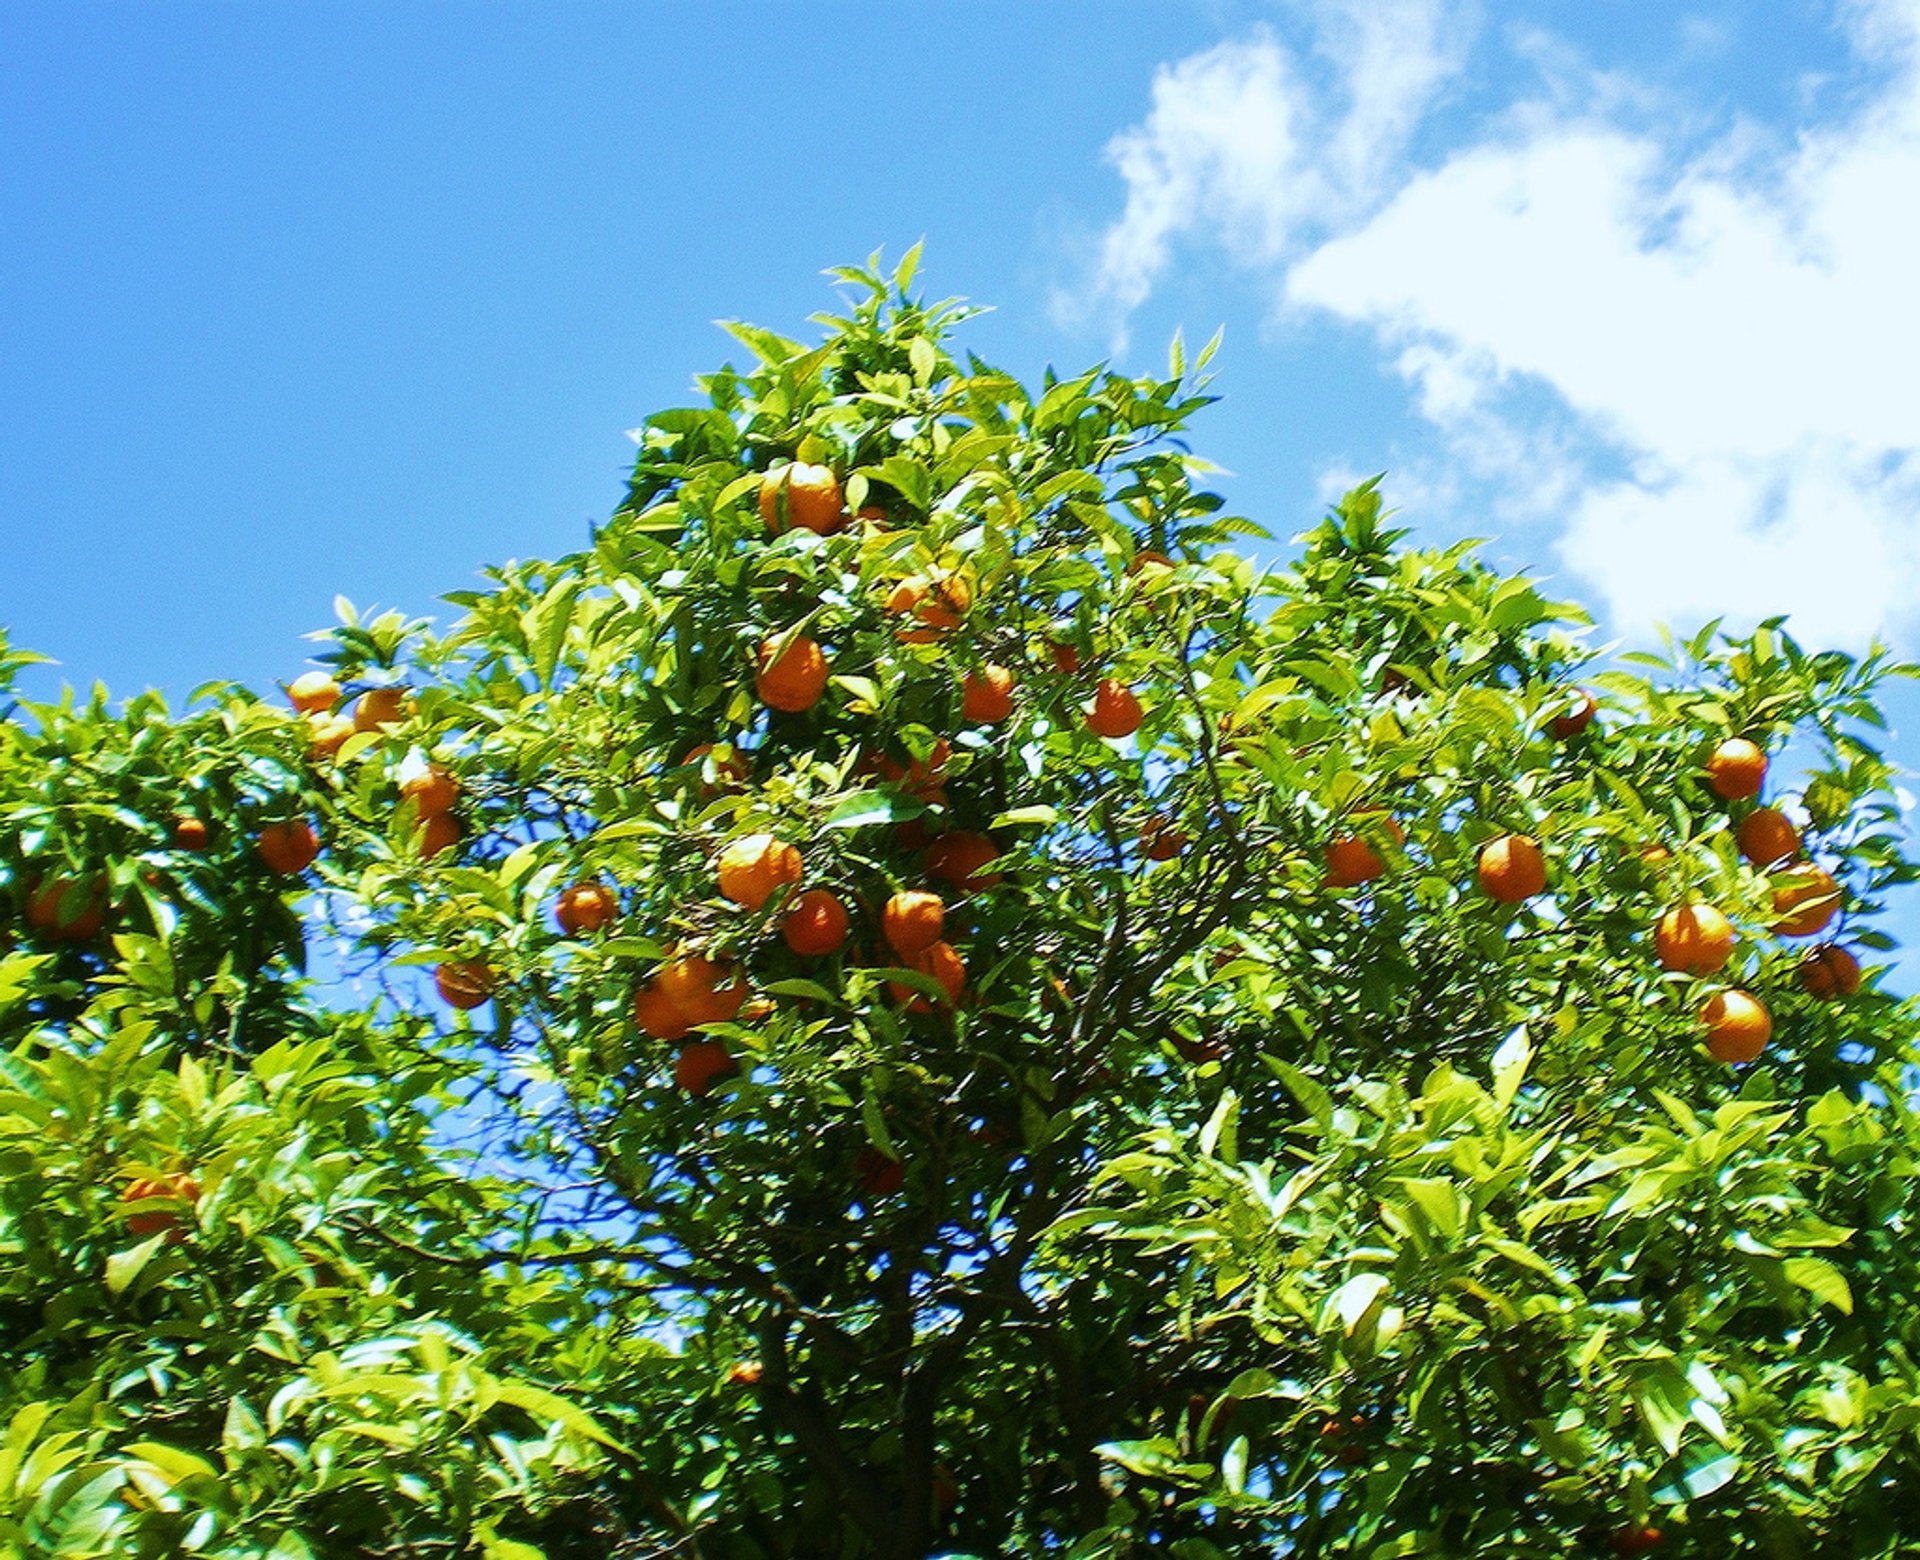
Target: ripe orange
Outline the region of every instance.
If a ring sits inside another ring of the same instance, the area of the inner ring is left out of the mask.
[[[370,689],[362,694],[355,707],[354,724],[357,731],[381,730],[404,721],[408,714],[407,690],[401,687],[382,687]]]
[[[941,775],[952,756],[951,744],[944,738],[939,738],[924,759],[913,759],[906,766],[883,754],[872,758],[872,770],[890,783],[900,784],[916,795],[927,796],[936,788]]]
[[[1081,669],[1082,661],[1079,650],[1071,643],[1056,640],[1048,642],[1050,653],[1057,670],[1068,675],[1076,673]]]
[[[1142,845],[1149,860],[1162,862],[1178,858],[1188,843],[1187,836],[1162,815],[1155,814],[1146,821],[1141,830]]]
[[[1546,884],[1545,860],[1537,843],[1525,835],[1509,834],[1491,841],[1480,851],[1477,863],[1477,875],[1480,886],[1489,896],[1502,903],[1517,904],[1544,891]]]
[[[769,833],[757,833],[731,841],[721,852],[716,862],[718,885],[723,896],[751,911],[759,911],[779,890],[800,881],[804,873],[804,858],[795,846]]]
[[[1732,737],[1721,742],[1707,760],[1706,771],[1709,787],[1722,799],[1733,800],[1757,796],[1762,789],[1767,767],[1767,759],[1761,748],[1746,737]]]
[[[320,842],[310,823],[303,818],[269,823],[261,829],[256,842],[256,852],[271,872],[282,875],[295,875],[305,871],[316,860],[320,850]]]
[[[648,982],[636,992],[633,1004],[633,1013],[637,1026],[653,1038],[672,1042],[684,1039],[694,1028],[685,1014],[654,983]]]
[[[404,782],[401,788],[402,799],[413,802],[417,818],[425,819],[451,812],[458,802],[461,790],[458,778],[442,766],[435,764]]]
[[[1143,712],[1139,700],[1128,687],[1117,680],[1109,678],[1101,681],[1096,690],[1093,706],[1086,716],[1086,725],[1095,735],[1108,740],[1125,738],[1135,732],[1143,722]]]
[[[881,920],[883,934],[894,952],[909,961],[939,941],[944,923],[944,903],[938,895],[927,891],[907,890],[893,894],[883,909]]]
[[[779,534],[792,525],[823,535],[832,535],[845,525],[847,518],[841,486],[829,467],[799,461],[766,472],[758,489],[758,507],[769,532]]]
[[[51,941],[84,942],[96,937],[104,927],[108,905],[107,884],[104,878],[97,877],[85,882],[57,876],[43,879],[29,896],[24,915],[28,926]]]
[[[488,965],[478,961],[442,963],[435,970],[435,984],[440,997],[451,1006],[460,1010],[471,1010],[487,1002],[495,990],[496,978]]]
[[[863,1146],[855,1158],[854,1171],[857,1188],[864,1198],[875,1199],[892,1195],[900,1190],[904,1183],[905,1169],[903,1162],[888,1155],[869,1143]]]
[[[1655,928],[1656,957],[1664,968],[1700,976],[1710,975],[1721,969],[1730,957],[1735,943],[1735,932],[1727,918],[1714,906],[1699,902],[1670,908],[1660,917]]]
[[[1741,1064],[1753,1061],[1760,1055],[1771,1037],[1772,1023],[1769,1011],[1761,1001],[1743,990],[1732,989],[1714,995],[1702,1007],[1699,1015],[1706,1028],[1708,1050],[1717,1060],[1730,1064]]]
[[[730,1384],[745,1386],[759,1385],[764,1373],[762,1365],[756,1361],[744,1361],[734,1365],[727,1376]]]
[[[417,852],[419,860],[428,861],[457,846],[464,831],[458,819],[449,813],[435,813],[426,817],[419,829]]]
[[[963,683],[962,718],[971,723],[994,725],[1004,721],[1012,713],[1015,682],[1014,674],[1004,666],[988,663],[979,672],[968,674]]]
[[[619,912],[619,901],[613,889],[599,882],[583,882],[571,886],[562,892],[557,901],[555,912],[556,919],[564,934],[575,937],[599,931],[616,919]]]
[[[1002,854],[1001,847],[987,835],[966,831],[954,831],[940,836],[927,845],[922,854],[922,867],[928,876],[973,894],[991,890],[1002,882],[1004,874],[999,872],[984,872],[983,868]]]
[[[1613,1530],[1608,1539],[1609,1545],[1614,1554],[1625,1560],[1650,1553],[1662,1546],[1664,1539],[1663,1531],[1657,1527],[1634,1524],[1627,1524]]]
[[[945,989],[947,1004],[957,1003],[964,989],[966,973],[964,960],[948,942],[936,941],[919,954],[903,960],[904,966],[920,974],[930,976]],[[925,996],[902,983],[889,981],[889,991],[895,1000],[907,1003],[910,1011],[918,1013],[929,1011],[931,1005]]]
[[[896,615],[911,613],[921,627],[899,629],[896,636],[902,643],[919,644],[931,643],[958,626],[971,605],[971,590],[963,576],[950,574],[934,578],[912,577],[895,585],[888,598],[885,610]]]
[[[201,1188],[193,1176],[185,1172],[176,1172],[157,1177],[135,1179],[120,1193],[123,1204],[134,1204],[161,1199],[194,1207],[200,1199]],[[171,1244],[186,1238],[182,1215],[177,1208],[151,1208],[127,1214],[126,1221],[128,1233],[142,1239],[165,1232]]]
[[[692,1029],[736,1019],[748,995],[746,980],[734,965],[714,961],[699,955],[681,955],[668,962],[654,978],[653,986],[681,1015]]]
[[[1773,905],[1776,917],[1771,928],[1778,936],[1794,938],[1816,935],[1830,923],[1840,908],[1841,890],[1835,879],[1823,869],[1809,865],[1781,872],[1773,896]]]
[[[209,840],[209,828],[204,820],[189,814],[176,814],[172,821],[170,833],[171,845],[177,850],[197,852],[205,849]]]
[[[846,942],[850,923],[847,909],[834,894],[824,889],[813,889],[800,894],[786,913],[782,923],[782,937],[793,952],[804,957],[823,957],[837,952]]]
[[[1849,950],[1834,944],[1824,944],[1810,951],[1799,965],[1796,973],[1803,989],[1817,998],[1828,1000],[1850,997],[1859,991],[1862,980],[1861,966]]]
[[[674,1082],[681,1090],[694,1097],[704,1097],[720,1082],[737,1074],[739,1069],[724,1044],[720,1040],[704,1039],[685,1044],[679,1052],[674,1069]]]
[[[830,676],[829,664],[820,644],[803,635],[793,639],[784,652],[774,656],[777,638],[769,638],[760,646],[755,687],[759,698],[772,708],[789,713],[804,712],[822,697]]]
[[[328,714],[317,714],[308,717],[308,756],[313,759],[334,756],[357,729],[354,718],[346,715]]]
[[[1386,872],[1386,862],[1370,842],[1360,835],[1346,835],[1335,840],[1326,849],[1327,872],[1325,881],[1329,887],[1344,888],[1359,886],[1378,878]],[[1404,831],[1396,819],[1387,817],[1384,827],[1397,844],[1404,843]],[[1361,809],[1362,814],[1380,812],[1377,808]]]
[[[1762,807],[1749,812],[1736,829],[1736,842],[1741,855],[1752,865],[1764,867],[1796,857],[1801,849],[1801,835],[1784,813],[1775,808]]]
[[[299,713],[308,715],[329,713],[339,702],[342,691],[337,681],[328,672],[316,670],[300,674],[286,689],[293,708]]]
[[[1592,694],[1585,689],[1575,689],[1571,706],[1563,713],[1551,719],[1549,726],[1550,733],[1557,740],[1568,740],[1584,731],[1593,720],[1597,712],[1597,703]]]

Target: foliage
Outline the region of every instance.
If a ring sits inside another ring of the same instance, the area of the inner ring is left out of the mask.
[[[1737,829],[1761,802],[1717,794],[1706,759],[1732,735],[1765,748],[1807,856],[1835,875],[1844,913],[1822,934],[1871,957],[1883,897],[1908,880],[1874,697],[1892,662],[1805,651],[1776,623],[1594,663],[1581,614],[1457,548],[1412,549],[1365,483],[1274,570],[1238,550],[1265,533],[1226,512],[1182,435],[1208,397],[1177,346],[1167,377],[1048,376],[1037,393],[945,344],[966,310],[912,298],[904,267],[839,272],[854,302],[817,347],[735,325],[757,366],[702,378],[704,403],[647,419],[627,499],[580,555],[495,569],[450,630],[346,609],[320,660],[346,691],[400,701],[349,736],[221,687],[173,717],[153,699],[26,708],[0,728],[0,843],[23,950],[4,966],[5,1313],[14,1533],[52,1553],[601,1555],[1290,1554],[1899,1553],[1914,1542],[1915,1424],[1909,1009],[1873,982],[1837,1001],[1802,989],[1803,940],[1775,934],[1803,866],[1742,856]],[[1663,910],[1712,903],[1740,933],[1724,970],[1666,969],[1651,934]],[[1698,1010],[1733,986],[1771,1010],[1773,1040],[1751,1068],[1713,1059]],[[1541,843],[1548,888],[1503,903],[1475,880],[1481,847],[1513,834]],[[132,1238],[128,1182],[191,1171],[192,1225]],[[782,928],[795,889],[830,892],[852,921],[844,949],[797,953]],[[758,834],[798,848],[801,880],[722,890],[721,853]],[[944,961],[887,946],[890,895],[939,892]],[[310,875],[276,874],[252,843],[268,821],[314,819],[325,849]],[[597,882],[619,902],[605,928],[556,921],[561,891]],[[32,908],[50,878],[75,884],[62,926]],[[212,826],[204,851],[170,832],[181,810]],[[966,697],[991,666],[1012,711]],[[329,980],[301,985],[305,925]],[[97,878],[112,920],[80,931]]]

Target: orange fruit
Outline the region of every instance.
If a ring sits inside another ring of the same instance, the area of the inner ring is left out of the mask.
[[[1177,858],[1184,850],[1188,842],[1186,835],[1177,829],[1163,815],[1154,814],[1142,826],[1141,839],[1144,850],[1149,860],[1163,862]]]
[[[772,708],[790,713],[804,712],[820,699],[828,683],[830,670],[826,656],[817,642],[803,635],[794,638],[779,656],[773,655],[778,638],[769,638],[760,646],[755,687],[759,698]]]
[[[196,816],[178,813],[172,820],[170,832],[170,841],[174,849],[196,852],[204,850],[208,844],[210,831],[206,822]]]
[[[697,1028],[713,1023],[734,1021],[748,997],[747,984],[736,966],[715,961],[699,955],[679,955],[666,964],[655,977],[652,985],[685,1019],[690,1027]]]
[[[163,1199],[192,1208],[200,1199],[201,1189],[194,1177],[185,1172],[176,1172],[158,1177],[135,1179],[121,1193],[122,1202],[129,1205]],[[128,1213],[126,1220],[128,1232],[136,1238],[145,1238],[165,1232],[170,1243],[185,1239],[182,1215],[176,1208],[150,1208]]]
[[[964,989],[966,974],[965,964],[958,952],[948,942],[936,941],[920,953],[903,960],[904,967],[933,978],[945,989],[947,1004],[957,1003]],[[889,991],[895,1000],[907,1003],[910,1011],[918,1013],[930,1011],[930,1004],[925,996],[902,983],[889,981]]]
[[[896,615],[910,613],[922,627],[900,629],[895,636],[903,643],[920,644],[935,642],[945,633],[959,626],[971,603],[971,590],[964,578],[958,575],[946,575],[935,579],[912,577],[897,584],[889,594],[885,610]]]
[[[831,470],[823,465],[795,462],[769,471],[762,478],[758,492],[758,507],[769,532],[779,534],[793,525],[824,536],[834,534],[845,525],[847,518],[841,486]]]
[[[1143,720],[1143,712],[1139,700],[1128,687],[1117,680],[1109,678],[1101,681],[1096,690],[1093,706],[1085,717],[1088,729],[1103,739],[1120,739],[1129,736],[1139,728]]]
[[[1796,973],[1802,988],[1817,998],[1828,1000],[1850,997],[1858,991],[1862,981],[1861,965],[1849,950],[1834,944],[1824,944],[1810,951],[1801,962]]]
[[[1656,957],[1664,968],[1701,977],[1721,970],[1732,954],[1736,933],[1727,918],[1715,906],[1699,902],[1670,908],[1660,917],[1655,928]]]
[[[1517,904],[1544,891],[1546,884],[1545,858],[1536,842],[1524,835],[1510,834],[1494,839],[1481,849],[1477,862],[1477,875],[1480,886],[1489,896],[1502,903]]]
[[[904,765],[882,753],[871,760],[872,771],[888,782],[902,785],[912,793],[924,799],[946,800],[939,789],[939,780],[952,755],[951,745],[944,737],[937,740],[924,759],[917,758]]]
[[[1629,1523],[1615,1529],[1609,1534],[1608,1543],[1613,1553],[1625,1560],[1650,1553],[1664,1545],[1664,1535],[1661,1529],[1653,1526]]]
[[[356,731],[355,720],[349,715],[317,714],[308,717],[308,756],[313,759],[333,756]]]
[[[1772,1034],[1772,1021],[1769,1011],[1759,999],[1742,990],[1732,989],[1710,997],[1699,1012],[1706,1029],[1708,1050],[1717,1060],[1731,1064],[1749,1063],[1761,1054]]]
[[[869,1144],[863,1146],[855,1158],[854,1171],[857,1188],[863,1197],[872,1199],[890,1196],[899,1191],[904,1183],[905,1169],[903,1162],[888,1155],[873,1145]]]
[[[909,890],[892,894],[883,910],[881,920],[883,935],[895,953],[908,960],[924,952],[940,939],[944,921],[944,903],[938,895],[927,891]]]
[[[269,823],[261,829],[256,842],[256,852],[271,872],[282,875],[295,875],[305,871],[317,858],[320,851],[320,842],[310,823],[303,818]]]
[[[682,1047],[677,1057],[674,1069],[674,1080],[677,1087],[696,1098],[705,1096],[720,1082],[737,1074],[739,1069],[724,1044],[719,1040],[705,1039],[692,1042]]]
[[[1767,767],[1767,759],[1761,748],[1746,737],[1733,737],[1722,741],[1708,758],[1706,768],[1708,785],[1721,799],[1734,800],[1757,796],[1762,789]]]
[[[799,882],[804,873],[804,860],[798,848],[769,833],[759,833],[733,840],[721,852],[716,863],[718,886],[725,897],[751,911],[759,911],[780,889]]]
[[[938,837],[928,844],[922,854],[922,867],[928,876],[956,887],[970,894],[988,891],[1000,884],[1005,874],[998,872],[984,872],[983,868],[1002,854],[1001,847],[987,835],[966,831],[953,831]]]
[[[103,930],[108,906],[107,884],[104,878],[96,877],[84,883],[74,879],[56,876],[42,879],[27,900],[25,915],[27,925],[51,941],[78,942],[90,941]]]
[[[361,732],[379,730],[403,722],[409,713],[406,689],[399,687],[381,687],[367,690],[355,705],[354,728]]]
[[[419,860],[428,861],[457,846],[464,832],[459,820],[449,813],[435,813],[426,817],[419,828],[417,851]]]
[[[1753,810],[1742,820],[1736,831],[1736,841],[1741,855],[1752,865],[1764,867],[1796,857],[1801,849],[1801,835],[1784,813],[1775,808],[1761,807]]]
[[[1326,849],[1327,872],[1325,881],[1329,887],[1344,888],[1359,886],[1378,878],[1386,872],[1386,862],[1367,839],[1359,835],[1346,835],[1335,840]],[[1404,831],[1396,819],[1388,817],[1383,826],[1397,844],[1404,843]],[[1355,816],[1382,811],[1371,808]]]
[[[1049,641],[1049,650],[1056,669],[1065,674],[1076,674],[1081,668],[1082,662],[1079,650],[1072,643],[1057,641]]]
[[[794,953],[804,957],[822,957],[836,953],[846,942],[850,923],[847,909],[834,894],[824,889],[811,889],[799,895],[783,917],[782,937]]]
[[[555,917],[564,934],[575,937],[599,931],[616,920],[620,909],[618,899],[613,889],[599,882],[583,882],[571,886],[562,892],[556,904]]]
[[[762,1379],[764,1373],[762,1365],[756,1361],[744,1361],[733,1366],[727,1378],[730,1384],[745,1386],[756,1386]]]
[[[636,992],[633,1004],[633,1013],[637,1026],[652,1038],[668,1041],[682,1040],[691,1032],[693,1026],[686,1016],[657,985],[649,981]]]
[[[1549,725],[1550,734],[1557,740],[1568,740],[1584,731],[1591,723],[1597,712],[1597,703],[1592,694],[1584,689],[1575,689],[1571,706],[1563,713],[1551,719]]]
[[[1841,888],[1831,875],[1819,867],[1808,865],[1779,873],[1773,896],[1773,905],[1776,917],[1771,928],[1778,936],[1794,938],[1816,935],[1830,923],[1840,908]]]
[[[407,780],[401,787],[402,798],[413,803],[417,818],[425,819],[450,812],[457,804],[461,790],[458,779],[445,767],[435,764],[426,771]]]
[[[1013,710],[1014,674],[1004,666],[988,663],[977,672],[968,674],[963,682],[962,718],[971,723],[994,725],[1006,720]]]
[[[332,711],[339,702],[342,691],[337,681],[328,672],[316,670],[300,674],[286,689],[293,709],[304,715],[325,714]]]
[[[485,1003],[493,994],[496,982],[494,974],[487,964],[476,961],[442,963],[435,970],[435,984],[440,997],[451,1006],[460,1010],[471,1010]]]

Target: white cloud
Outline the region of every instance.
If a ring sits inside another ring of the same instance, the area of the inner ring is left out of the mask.
[[[1415,126],[1400,120],[1372,137],[1395,161],[1373,175],[1390,193],[1342,213],[1319,207],[1331,231],[1310,253],[1273,245],[1263,254],[1285,308],[1324,312],[1369,328],[1443,442],[1413,463],[1424,498],[1497,493],[1502,518],[1558,523],[1561,558],[1601,592],[1617,628],[1639,631],[1656,618],[1684,626],[1716,614],[1747,621],[1787,609],[1807,640],[1852,643],[1920,616],[1920,315],[1912,273],[1920,235],[1920,0],[1847,4],[1839,19],[1877,77],[1839,113],[1797,129],[1739,124],[1706,146],[1682,143],[1680,129],[1646,129],[1646,91],[1594,71],[1585,96],[1570,88],[1565,56],[1535,40],[1532,51],[1556,55],[1547,96],[1520,103],[1420,171],[1400,157]],[[1295,232],[1300,168],[1268,185],[1274,224]],[[1253,176],[1235,192],[1234,221],[1256,229],[1260,180]],[[1186,225],[1203,230],[1215,214],[1203,188]],[[1156,92],[1155,119],[1173,123],[1179,111]],[[1331,151],[1325,141],[1303,143],[1299,161]],[[1154,267],[1142,266],[1133,303],[1146,295]],[[1178,68],[1162,76],[1169,95],[1185,80]]]
[[[1125,208],[1100,241],[1092,290],[1056,298],[1056,311],[1071,318],[1108,308],[1122,318],[1144,301],[1170,261],[1176,241],[1202,231],[1243,263],[1273,262],[1338,220],[1350,220],[1380,196],[1384,177],[1458,60],[1459,45],[1442,38],[1442,0],[1322,0],[1304,9],[1313,34],[1313,51],[1304,57],[1289,52],[1266,27],[1157,71],[1146,121],[1112,139],[1106,151],[1127,187]]]

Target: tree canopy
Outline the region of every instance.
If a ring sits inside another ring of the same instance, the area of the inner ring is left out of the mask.
[[[1879,983],[1884,898],[1909,881],[1876,693],[1898,662],[1802,648],[1780,623],[1602,654],[1583,613],[1460,546],[1415,547],[1366,482],[1288,549],[1223,503],[1186,440],[1210,351],[1141,379],[1103,368],[1030,387],[950,345],[969,310],[915,296],[913,256],[835,273],[847,302],[813,345],[734,324],[753,365],[702,376],[699,403],[646,418],[626,499],[575,556],[490,568],[447,627],[348,607],[286,699],[222,683],[188,701],[11,698],[25,651],[0,655],[0,1552],[66,1556],[342,1557],[875,1556],[1901,1555],[1920,1542],[1920,1280],[1912,1007]]]

